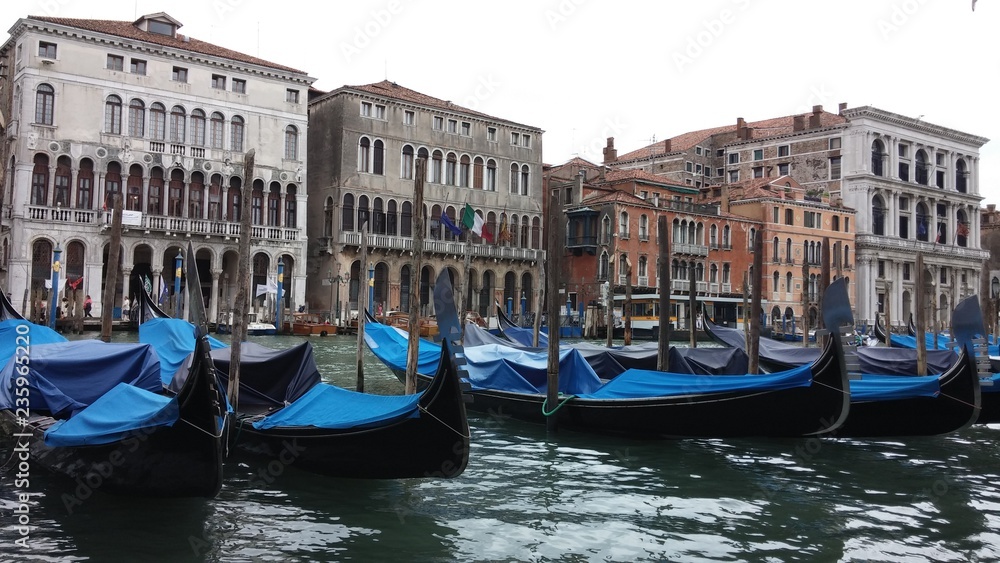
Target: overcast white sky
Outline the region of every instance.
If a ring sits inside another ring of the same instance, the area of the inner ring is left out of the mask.
[[[305,2],[264,0],[30,0],[0,5],[4,30],[25,15],[132,20],[142,14],[165,11],[183,23],[182,33],[306,71],[323,90],[390,79],[401,85],[499,117],[544,129],[544,162],[561,163],[577,154],[599,163],[606,136],[614,136],[620,154],[687,131],[734,123],[737,117],[756,120],[808,111],[816,103],[835,113],[838,102],[876,107],[993,139],[982,150],[980,189],[986,203],[1000,203],[1000,0],[963,0],[701,0],[697,1],[509,0],[500,2],[403,0]]]

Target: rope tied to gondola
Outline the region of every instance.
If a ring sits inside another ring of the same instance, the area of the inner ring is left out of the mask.
[[[556,414],[562,407],[572,399],[576,397],[576,395],[567,395],[564,399],[560,400],[559,404],[551,411],[547,411],[548,400],[547,396],[543,402],[542,407],[542,413],[545,417],[549,417]]]
[[[422,413],[427,415],[437,421],[460,437],[466,439],[471,439],[471,432],[467,434],[462,433],[460,430],[456,429],[449,424],[433,414],[433,413],[423,406],[418,405],[418,410]]]

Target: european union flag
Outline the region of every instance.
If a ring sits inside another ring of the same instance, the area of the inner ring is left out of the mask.
[[[925,221],[918,221],[917,230],[917,232],[919,236],[923,236],[927,235],[927,225]]]
[[[451,220],[446,213],[441,215],[441,223],[449,229],[456,237],[462,235],[462,230],[457,226]]]

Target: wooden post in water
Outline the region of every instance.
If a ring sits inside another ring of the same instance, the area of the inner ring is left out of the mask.
[[[818,304],[820,312],[823,312],[823,306],[825,290],[831,283],[831,251],[829,237],[824,237],[822,241],[821,256],[821,269],[818,292],[819,290]],[[831,330],[839,330],[841,327],[825,327],[823,316],[821,313],[818,318],[818,328],[825,328]],[[819,338],[816,343],[819,345]]]
[[[892,281],[887,279],[885,282],[885,301],[884,305],[885,315],[885,332],[886,336],[885,347],[891,347],[891,336],[892,332],[891,327],[892,327],[891,320],[893,311],[891,307]]]
[[[662,371],[669,371],[670,310],[671,306],[670,295],[671,290],[670,269],[669,228],[666,215],[660,215],[657,222],[659,251],[659,256],[657,278],[657,283],[659,290],[658,349],[657,370]]]
[[[688,312],[689,345],[692,349],[696,347],[697,306],[696,275],[696,269],[692,266],[689,271],[689,289]]]
[[[810,284],[809,283],[809,275],[810,269],[807,256],[804,255],[802,269],[802,318],[801,322],[803,334],[803,347],[808,347],[809,343],[809,330],[810,326],[808,321],[809,297]],[[794,331],[793,336],[794,339]]]
[[[915,301],[917,305],[916,326],[917,376],[927,375],[927,354],[925,334],[927,323],[926,315],[927,309],[927,297],[925,291],[926,274],[925,270],[923,252],[918,252],[916,258],[916,268],[917,282],[915,285]],[[887,331],[887,341],[890,339]],[[888,300],[888,291],[886,299]]]
[[[466,233],[465,249],[463,265],[463,275],[460,294],[458,301],[460,305],[458,309],[459,313],[459,321],[463,335],[462,340],[464,344],[465,327],[467,312],[471,307],[471,299],[468,299],[468,294],[471,287],[469,280],[471,265],[471,238],[473,234],[471,230],[467,230]],[[459,223],[463,222],[460,215]]]
[[[614,301],[614,285],[612,282],[612,276],[609,270],[607,283],[608,285],[607,297],[606,326],[607,330],[606,339],[606,346],[610,349],[613,345],[613,327],[614,319],[613,315]]]
[[[624,335],[624,345],[631,345],[632,341],[632,286],[631,282],[632,276],[632,266],[630,260],[626,254],[625,269],[625,299],[623,307]]]
[[[407,359],[405,379],[405,394],[416,394],[417,386],[417,369],[419,357],[419,307],[420,285],[425,229],[423,208],[426,158],[418,158],[415,163],[413,230],[413,266],[410,271],[409,315]]]
[[[539,337],[541,329],[541,321],[543,309],[543,304],[546,297],[545,290],[547,286],[546,268],[544,266],[544,261],[539,261],[538,267],[539,287],[534,305],[533,336],[533,341],[532,345],[537,348],[539,345]],[[552,333],[552,324],[550,320],[549,332]]]
[[[368,302],[369,286],[374,281],[368,279],[367,271],[368,255],[368,237],[370,222],[366,221],[364,225],[360,225],[361,243],[361,251],[359,275],[366,283],[358,283],[358,305],[359,309],[356,350],[356,392],[364,393],[364,376],[363,359],[365,342],[364,341],[365,325],[367,321],[367,313],[370,306]],[[416,328],[411,326],[411,332]]]
[[[247,320],[250,297],[250,253],[251,231],[251,206],[252,198],[246,192],[252,189],[255,161],[255,149],[251,149],[244,155],[243,176],[244,180],[240,211],[240,233],[238,249],[237,290],[232,314],[230,366],[230,377],[227,391],[230,402],[235,412],[238,403],[241,351],[242,342],[247,338]]]
[[[556,323],[559,316],[560,303],[557,298],[561,271],[562,255],[564,251],[563,231],[559,202],[558,191],[553,190],[549,193],[547,225],[546,232],[547,236],[546,263],[548,273],[546,277],[547,313],[549,321],[546,412],[554,414],[546,417],[546,426],[548,431],[556,431],[558,427],[555,412],[559,404],[559,348],[560,332]]]
[[[112,214],[111,239],[109,245],[109,249],[101,316],[101,340],[106,343],[111,341],[113,322],[113,313],[121,252],[121,244],[123,209],[121,194],[116,192],[112,198],[113,209]],[[58,299],[58,287],[52,291],[53,300]],[[128,285],[126,280],[124,291],[128,292]]]
[[[756,374],[759,370],[759,347],[761,332],[761,320],[759,312],[761,308],[763,277],[763,235],[758,232],[754,239],[754,249],[753,266],[754,276],[752,287],[749,345],[747,349],[749,360],[749,373]]]
[[[749,354],[750,346],[750,334],[748,321],[749,301],[749,294],[750,290],[749,283],[749,272],[745,271],[743,277],[743,285],[742,289],[743,297],[743,313],[742,320],[745,343],[745,348]]]

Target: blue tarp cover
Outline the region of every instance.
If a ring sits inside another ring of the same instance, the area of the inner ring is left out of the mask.
[[[980,380],[981,393],[1000,393],[1000,373],[994,373],[989,376],[981,379]]]
[[[0,322],[0,365],[6,364],[8,360],[16,355],[17,346],[24,346],[25,338],[30,346],[62,342],[66,342],[66,338],[46,326],[38,325],[22,319],[9,319]],[[22,329],[18,331],[18,326],[24,326],[28,329]],[[18,336],[23,337],[19,340]]]
[[[600,388],[588,394],[577,393],[580,398],[595,399],[623,399],[679,396],[697,394],[742,391],[768,391],[810,386],[813,376],[811,365],[804,365],[790,370],[771,374],[751,375],[694,375],[631,369],[623,373]]]
[[[66,418],[88,406],[120,383],[125,383],[153,392],[161,391],[160,366],[156,352],[150,345],[133,343],[104,343],[95,339],[31,346],[28,368],[30,408],[34,411],[47,411],[57,418]],[[19,374],[16,359],[11,359],[0,372],[0,409],[15,408],[15,385]]]
[[[874,347],[858,347],[856,351],[861,372],[867,374],[911,376],[917,373],[917,361],[915,349],[876,346]],[[927,369],[929,373],[943,373],[952,367],[958,360],[958,356],[950,349],[944,350],[927,350]]]
[[[254,428],[265,429],[280,427],[299,427],[308,426],[329,429],[349,429],[381,424],[405,417],[419,417],[418,402],[422,394],[385,396],[354,392],[320,382],[304,395],[291,404],[253,424]]]
[[[408,334],[403,330],[380,323],[365,323],[365,341],[374,354],[391,369],[399,371],[406,370],[408,341]],[[438,344],[421,339],[419,345],[417,374],[432,376],[436,374],[441,354],[441,348]]]
[[[925,332],[925,346],[927,350],[951,350],[954,345],[949,336],[945,334],[939,334],[936,343],[934,333]],[[917,341],[915,336],[893,334],[890,336],[892,346],[903,348],[915,349]]]
[[[469,381],[474,389],[485,389],[534,394],[547,392],[547,372],[548,354],[544,352],[533,352],[495,345],[485,345],[465,349],[467,364],[465,368],[469,375]],[[560,349],[559,372],[559,392],[566,394],[582,394],[592,392],[601,386],[602,381],[578,351],[570,348]]]
[[[874,401],[895,400],[916,397],[935,397],[940,393],[939,375],[917,376],[891,375],[879,375],[863,374],[861,380],[850,380],[851,401]]]
[[[45,433],[44,440],[46,445],[54,447],[65,447],[94,445],[111,443],[125,438],[128,434],[141,429],[172,425],[179,419],[179,408],[177,399],[150,392],[125,383],[120,383],[70,419],[58,422]]]
[[[532,346],[534,335],[533,329],[518,327],[504,327],[503,334],[514,342],[523,346]],[[539,347],[544,347],[548,346],[548,336],[540,331],[539,336]]]
[[[139,341],[154,346],[160,359],[161,369],[161,378],[163,385],[169,385],[177,371],[194,349],[195,345],[195,326],[186,320],[168,318],[152,318],[139,325]],[[212,349],[222,348],[228,345],[209,336]]]

